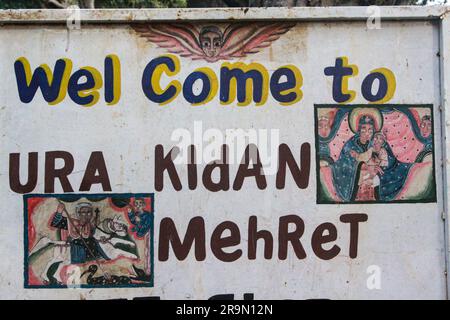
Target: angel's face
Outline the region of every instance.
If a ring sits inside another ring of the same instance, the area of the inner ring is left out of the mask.
[[[420,125],[420,129],[422,136],[426,138],[430,136],[432,132],[432,124],[430,119],[424,117],[422,120]]]
[[[222,39],[221,35],[215,32],[210,31],[208,32],[202,33],[200,36],[200,41],[201,47],[203,51],[207,57],[213,57],[217,56],[220,52],[222,45]]]

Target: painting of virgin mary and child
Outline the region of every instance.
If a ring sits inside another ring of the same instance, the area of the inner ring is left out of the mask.
[[[436,197],[432,111],[432,106],[377,105],[363,106],[320,106],[315,107],[317,176],[317,203],[347,203],[436,202]]]

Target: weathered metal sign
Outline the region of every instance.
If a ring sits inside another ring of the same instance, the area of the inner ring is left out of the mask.
[[[448,106],[448,21],[443,7],[433,8],[388,8],[381,10],[381,20],[371,23],[366,8],[217,10],[82,11],[80,25],[66,24],[66,11],[0,11],[0,48],[1,165],[0,294],[2,298],[128,298],[149,296],[180,299],[233,295],[237,299],[253,297],[258,299],[359,298],[446,298],[447,241],[445,219],[447,214],[446,133],[445,110]]]

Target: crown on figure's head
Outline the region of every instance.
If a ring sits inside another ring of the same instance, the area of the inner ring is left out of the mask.
[[[91,203],[85,202],[81,202],[76,205],[75,211],[78,213],[81,209],[81,208],[85,208],[86,207],[92,209],[93,207]]]
[[[360,125],[365,124],[369,124],[374,125],[374,121],[373,118],[367,115],[363,115],[360,119],[359,123]]]

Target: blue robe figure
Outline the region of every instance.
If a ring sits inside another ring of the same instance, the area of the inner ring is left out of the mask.
[[[55,212],[51,221],[51,226],[60,229],[69,231],[69,235],[66,241],[67,241],[70,247],[70,259],[71,264],[80,264],[101,259],[110,260],[109,258],[100,246],[98,242],[93,236],[96,226],[90,221],[92,213],[92,207],[88,204],[81,203],[76,210],[77,215],[81,214],[89,218],[78,219],[74,218],[69,219],[63,216],[61,212]]]
[[[362,116],[358,124],[358,132],[349,140],[345,143],[338,159],[331,167],[332,171],[332,181],[338,195],[344,202],[354,202],[358,192],[359,185],[358,184],[361,172],[362,162],[358,162],[355,158],[351,156],[351,150],[360,154],[367,151],[372,145],[373,133],[370,138],[366,143],[361,143],[361,125],[369,125],[373,132],[374,124],[374,120],[368,116]],[[378,175],[381,184],[375,188],[375,196],[376,200],[385,201],[393,201],[403,187],[412,164],[407,163],[403,163],[397,160],[389,145],[385,142],[382,147],[387,151],[388,157],[388,165],[380,168],[384,171]]]
[[[131,229],[131,231],[136,233],[136,236],[140,238],[145,236],[149,231],[153,230],[153,223],[154,217],[153,213],[143,210],[138,207],[138,210],[129,210],[128,213],[128,217],[133,226]]]
[[[332,173],[332,182],[339,197],[345,202],[349,202],[355,199],[358,189],[358,182],[362,164],[352,157],[350,153],[352,150],[358,153],[362,153],[368,151],[369,143],[364,144],[360,142],[360,135],[358,133],[345,143],[342,149],[339,157],[335,163],[331,165]]]
[[[410,163],[405,163],[398,161],[389,145],[385,142],[382,147],[387,151],[388,159],[388,166],[381,167],[383,171],[382,175],[379,174],[380,184],[377,189],[376,195],[379,200],[384,201],[393,201],[402,189],[404,185],[408,175],[409,171],[413,164]]]

